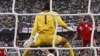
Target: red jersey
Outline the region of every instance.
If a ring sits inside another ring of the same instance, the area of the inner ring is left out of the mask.
[[[5,56],[5,49],[0,49],[0,56]]]
[[[89,22],[84,22],[80,23],[77,27],[77,31],[80,36],[81,36],[83,40],[91,40],[91,36],[92,28],[92,24]]]

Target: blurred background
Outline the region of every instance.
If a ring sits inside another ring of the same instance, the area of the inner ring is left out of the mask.
[[[12,6],[13,0],[0,0],[0,13],[11,13],[12,11]]]
[[[75,14],[88,13],[88,9],[92,10],[90,12],[94,14],[99,14],[100,12],[100,0],[91,0],[91,4],[90,6],[92,7],[88,8],[89,4],[89,0],[52,0],[52,10],[53,10],[59,13],[60,14]],[[0,47],[13,47],[13,43],[15,31],[15,23],[16,21],[15,14],[13,15],[4,15],[0,14]],[[23,16],[18,16],[18,25],[17,34],[16,38],[17,36],[16,43],[17,47],[23,47],[23,43],[29,38],[31,30],[32,30],[32,25],[33,27],[35,15],[33,16],[29,15],[25,15]],[[45,3],[50,2],[50,0],[15,0],[15,7],[14,9],[16,13],[37,13],[41,12]],[[74,32],[69,32],[61,27],[59,26],[57,29],[57,34],[63,36],[63,37],[67,37],[68,41],[70,42],[73,47],[81,47],[81,38],[77,39],[78,40],[74,43],[72,43],[72,39],[74,36],[76,31],[76,27],[77,27],[79,21],[77,16],[61,16],[64,21],[65,22],[69,25],[68,26],[72,27],[74,30]],[[96,29],[95,27],[95,32],[93,38],[94,38],[93,43],[94,43],[93,45],[97,47],[100,47],[100,16],[98,15],[99,16],[94,16],[95,23]],[[12,8],[13,4],[12,4],[14,0],[0,0],[0,13],[12,13]],[[90,16],[88,15],[82,15],[84,16],[84,20],[87,21],[91,22],[92,24],[92,20]],[[76,53],[77,54],[78,54],[77,50]],[[100,56],[100,54],[97,55]],[[8,56],[10,56],[9,54]],[[86,56],[88,56],[87,54]]]
[[[13,43],[15,31],[15,20],[16,20],[14,15],[0,15],[0,47],[9,47],[7,46],[12,47],[13,47]]]

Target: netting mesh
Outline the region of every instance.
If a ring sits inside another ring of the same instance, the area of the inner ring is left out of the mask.
[[[48,2],[49,4],[50,2],[50,10],[53,11],[51,10],[58,12],[59,14],[59,16],[61,16],[64,22],[68,24],[68,26],[72,27],[74,30],[75,31],[76,31],[76,27],[78,23],[79,20],[77,19],[79,15],[83,15],[85,19],[83,20],[91,22],[93,25],[92,33],[91,38],[92,36],[90,45],[85,48],[82,48],[87,50],[82,53],[81,52],[81,56],[98,56],[96,55],[100,56],[99,51],[100,44],[99,42],[95,43],[98,45],[95,47],[93,46],[94,42],[94,38],[98,41],[100,41],[98,37],[100,37],[100,32],[99,28],[100,29],[98,25],[100,24],[100,18],[99,20],[100,14],[100,1],[98,0],[69,0],[71,1],[67,0],[45,0],[47,1],[43,0],[1,0],[0,3],[0,30],[1,28],[0,33],[1,38],[0,41],[0,47],[3,48],[11,47],[12,48],[19,49],[16,51],[7,51],[7,56],[21,56],[23,52],[23,51],[25,48],[23,47],[23,43],[29,38],[31,30],[32,30],[32,26],[34,22],[34,19],[37,14],[38,13],[42,11],[44,4]],[[71,44],[73,48],[76,53],[75,52],[75,56],[78,56],[79,52],[80,47],[82,47],[81,45],[81,41],[83,40],[79,39],[74,43],[72,41],[73,36],[74,38],[75,32],[67,32],[67,30],[64,29],[60,27],[59,26],[58,24],[56,31],[56,34],[60,35],[64,37],[71,37],[67,39]],[[71,48],[65,49],[61,47],[63,46],[58,46],[62,48],[56,48],[55,44],[53,47],[54,48],[50,47],[50,49],[60,49],[59,52],[62,53],[58,55],[61,56],[69,56],[68,50]],[[32,50],[29,55],[42,56],[46,55],[42,53],[40,49],[44,49],[40,47],[38,51],[38,47],[34,52],[34,48],[32,49],[30,50]],[[87,51],[88,49],[92,49],[91,50]],[[97,31],[93,31],[96,29],[97,29]],[[6,35],[5,37],[5,33],[6,31]],[[56,14],[55,18],[57,16]],[[43,47],[46,48],[48,47]],[[66,35],[66,31],[67,33]]]

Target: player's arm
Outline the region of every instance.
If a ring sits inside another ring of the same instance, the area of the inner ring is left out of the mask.
[[[5,50],[4,53],[5,56],[7,55],[7,49],[3,49]]]
[[[73,40],[76,40],[78,37],[78,32],[76,32],[74,37]]]
[[[73,41],[77,39],[79,35],[79,30],[80,32],[79,27],[78,25],[77,28],[77,29],[73,39],[72,38]]]
[[[69,28],[66,23],[62,20],[60,16],[55,16],[57,17],[57,21],[60,26],[70,31],[74,31],[73,30],[70,26]]]

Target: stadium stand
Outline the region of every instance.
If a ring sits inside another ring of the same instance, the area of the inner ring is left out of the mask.
[[[57,12],[61,14],[71,14],[86,13],[88,12],[88,7],[89,3],[88,5],[89,0],[51,0],[53,1],[52,4],[52,9]],[[0,47],[13,47],[14,34],[15,30],[15,21],[16,19],[14,15],[2,15],[0,14]],[[18,20],[17,39],[16,43],[17,47],[23,47],[23,43],[24,43],[26,39],[28,39],[30,35],[31,27],[33,26],[34,20],[33,20],[35,16],[18,16]],[[47,2],[51,2],[48,0],[16,0],[15,3],[16,1],[15,5],[15,9],[14,7],[16,13],[36,13],[41,12],[41,9],[42,11],[44,4]],[[14,0],[0,0],[0,13],[8,13],[12,13],[12,4]],[[81,41],[79,38],[78,40],[76,43],[72,43],[71,38],[73,38],[74,34],[76,33],[74,32],[69,32],[68,34],[66,30],[59,27],[58,28],[58,32],[57,34],[68,37],[69,35],[70,39],[69,37],[68,39],[74,48],[75,47],[80,47]],[[79,17],[75,16],[62,16],[62,19],[70,26],[76,31],[76,27],[78,23],[79,20],[77,18]],[[100,13],[100,0],[91,0],[91,13],[95,13],[96,14]],[[99,42],[100,40],[100,16],[95,16],[94,19],[95,17],[96,27],[94,36],[94,40],[95,38],[98,39]],[[6,50],[10,53],[6,54],[9,56],[16,56],[16,55],[18,56],[15,51],[11,50]],[[36,50],[38,51],[34,51],[30,52],[30,56],[32,54],[38,56],[42,54],[40,50]],[[87,15],[87,16],[84,17],[86,21],[88,21],[92,22],[91,17]],[[91,56],[95,53],[94,52],[90,52],[92,53],[86,52],[84,53],[90,53],[88,54]],[[64,55],[67,53],[64,53],[62,50],[61,55],[65,56]],[[76,56],[78,55],[78,51],[80,50],[73,50],[76,51]],[[99,44],[97,42],[97,47],[100,47],[100,41]],[[97,54],[99,55],[97,56],[100,56],[99,51],[100,53],[100,49]],[[83,53],[82,55],[85,56],[87,56]],[[21,53],[23,52],[22,50]],[[62,32],[64,33],[61,33]],[[14,52],[16,53],[13,53]],[[13,54],[15,55],[12,55]]]
[[[96,14],[100,13],[100,0],[90,0],[92,1],[91,4],[91,12]]]
[[[0,22],[1,20],[0,25],[0,44],[1,42],[0,47],[2,47],[5,46],[3,47],[13,46],[14,33],[15,31],[14,32],[15,26],[15,17],[12,15],[0,15]]]
[[[88,8],[88,0],[80,0],[82,1],[78,0],[75,1],[71,0],[66,0],[68,1],[64,0],[53,0],[53,4],[52,2],[53,6],[52,4],[53,7],[52,8],[53,10],[58,12],[59,13],[64,13],[65,15],[65,13],[69,14],[82,13],[86,13]],[[16,5],[15,11],[18,13],[35,13],[40,12],[43,7],[43,5],[47,2],[49,2],[49,0],[46,0],[44,3],[44,0],[39,1],[37,0],[38,1],[32,0],[17,0]],[[57,3],[56,4],[56,2],[57,2]],[[20,5],[20,6],[19,7],[19,5]]]
[[[12,4],[13,0],[0,0],[0,13],[11,13],[12,11]]]

